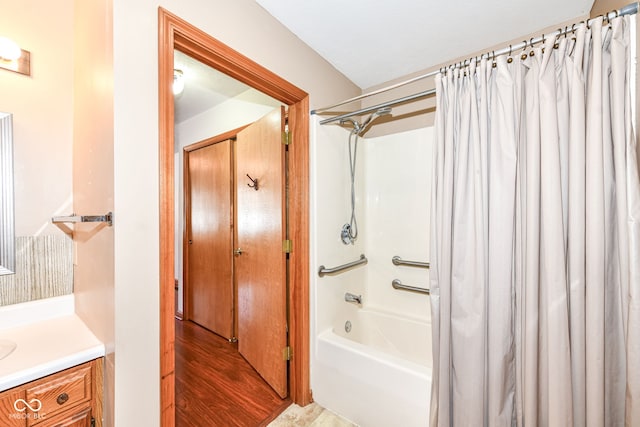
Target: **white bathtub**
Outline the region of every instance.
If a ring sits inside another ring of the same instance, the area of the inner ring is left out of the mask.
[[[321,332],[316,341],[315,362],[312,368],[312,380],[314,401],[363,427],[415,426],[428,427],[431,380],[431,331],[429,323],[371,310],[361,309],[344,316],[333,328]],[[345,320],[351,321],[351,332],[347,333],[344,327]]]

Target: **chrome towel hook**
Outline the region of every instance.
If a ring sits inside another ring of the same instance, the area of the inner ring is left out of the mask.
[[[252,182],[247,184],[247,185],[257,191],[258,191],[259,187],[258,181],[257,177],[256,179],[251,178],[249,174],[246,174],[246,175],[251,181]]]

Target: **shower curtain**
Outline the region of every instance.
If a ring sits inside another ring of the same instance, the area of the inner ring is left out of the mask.
[[[601,18],[589,26],[577,25],[574,32],[510,57],[486,58],[463,69],[452,69],[436,77],[437,110],[431,221],[431,297],[434,363],[431,402],[431,426],[640,426],[640,189],[632,104],[635,52],[631,52],[632,17],[618,17],[605,24]]]

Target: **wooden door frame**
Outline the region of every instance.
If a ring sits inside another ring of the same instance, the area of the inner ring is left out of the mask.
[[[160,394],[161,426],[167,427],[175,426],[175,352],[174,261],[175,257],[174,216],[174,109],[172,89],[174,48],[276,99],[289,106],[289,127],[293,141],[289,149],[289,162],[290,238],[293,243],[293,250],[290,256],[290,291],[288,296],[290,308],[289,339],[293,354],[289,369],[289,390],[292,401],[302,406],[311,402],[309,367],[309,229],[309,107],[308,94],[197,28],[160,7],[158,14],[159,149],[160,225],[159,229],[160,245]]]

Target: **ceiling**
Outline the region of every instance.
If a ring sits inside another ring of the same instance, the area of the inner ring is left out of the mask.
[[[240,100],[254,104],[276,107],[282,104],[278,101],[219,71],[179,51],[174,50],[174,69],[182,71],[184,80],[184,90],[178,95],[174,97],[175,115],[174,120],[176,124],[184,121],[233,99]]]
[[[385,0],[254,0],[263,8],[358,86],[364,89],[461,57],[472,54],[557,24],[589,13],[594,0],[508,0]],[[184,71],[185,89],[175,100],[175,122],[179,123],[234,98],[242,97],[263,104],[276,102],[246,85],[180,52],[175,50],[175,68]]]
[[[176,50],[174,54],[174,68],[183,72],[185,83],[183,92],[175,97],[175,122],[179,123],[240,94],[250,89],[248,86]]]
[[[254,0],[304,42],[323,57],[358,86],[364,89],[477,52],[589,13],[594,0],[416,0]]]

